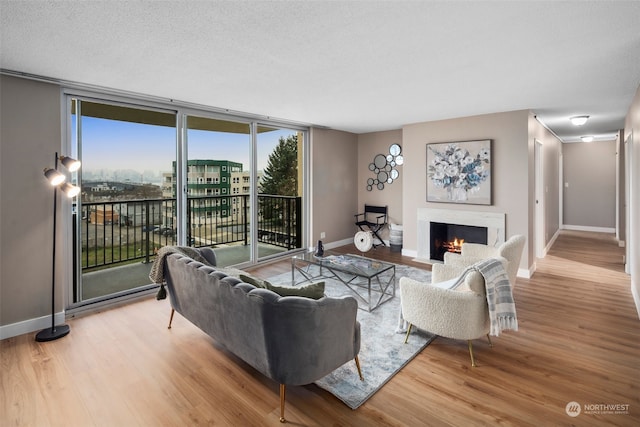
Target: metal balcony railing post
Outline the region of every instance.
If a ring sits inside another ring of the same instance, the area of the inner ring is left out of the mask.
[[[292,205],[293,199],[285,199],[287,216],[286,222],[287,244],[287,249],[291,249],[291,223],[293,219],[292,210]]]
[[[150,207],[149,200],[145,200],[145,228],[146,232],[145,259],[144,263],[149,263],[150,261],[149,252],[150,254],[150,217],[149,213],[150,211]]]
[[[294,248],[298,248],[302,246],[301,244],[302,228],[302,221],[300,220],[302,217],[302,208],[301,197],[296,197],[296,203],[295,228],[296,232],[295,239],[295,244]]]
[[[249,234],[248,225],[250,222],[248,215],[248,204],[247,195],[243,195],[243,202],[244,234],[244,242],[245,246],[248,245],[248,236]]]
[[[186,231],[187,236],[186,237],[186,244],[187,246],[191,246],[191,239],[192,235],[191,231],[192,223],[192,218],[191,216],[193,211],[192,206],[193,202],[194,204],[194,199],[190,198],[187,198],[186,213],[187,230]]]

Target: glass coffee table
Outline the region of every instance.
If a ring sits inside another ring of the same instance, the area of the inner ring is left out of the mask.
[[[345,285],[357,299],[359,307],[370,312],[395,296],[395,265],[390,263],[350,254],[338,254],[326,250],[323,257],[316,257],[313,252],[306,252],[292,257],[292,285],[320,279],[335,279]],[[302,276],[302,280],[296,281],[296,272]]]

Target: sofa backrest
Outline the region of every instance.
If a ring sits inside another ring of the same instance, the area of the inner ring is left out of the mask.
[[[270,290],[257,288],[236,278],[179,254],[172,254],[167,257],[165,265],[165,275],[171,303],[173,308],[233,353],[267,376],[284,384],[298,385],[307,384],[316,380],[323,360],[332,361],[326,368],[326,375],[335,368],[335,360],[349,361],[358,353],[360,344],[359,325],[356,320],[357,302],[353,297],[311,299],[299,297],[281,297]]]

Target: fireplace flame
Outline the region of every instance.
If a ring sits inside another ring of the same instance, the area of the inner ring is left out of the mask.
[[[448,252],[461,253],[462,244],[464,243],[464,239],[453,238],[455,239],[452,241],[446,242],[445,241],[444,246]]]

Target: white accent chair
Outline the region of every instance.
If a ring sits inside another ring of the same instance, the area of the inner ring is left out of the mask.
[[[462,267],[468,267],[483,259],[501,257],[505,258],[508,262],[505,268],[512,288],[515,286],[517,274],[523,250],[526,240],[525,236],[521,235],[514,235],[499,246],[495,247],[481,244],[471,243],[463,243],[460,254],[450,252],[444,253],[444,261],[445,265],[456,265]]]
[[[420,282],[403,276],[399,282],[401,298],[402,316],[408,324],[405,344],[408,340],[413,326],[437,335],[453,339],[467,340],[472,366],[476,366],[473,351],[472,340],[485,336],[489,339],[490,324],[484,278],[478,271],[471,271],[465,276],[464,281],[454,288],[450,289],[466,269],[464,265],[433,264],[432,283]],[[507,260],[498,256],[506,267]]]

